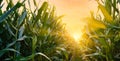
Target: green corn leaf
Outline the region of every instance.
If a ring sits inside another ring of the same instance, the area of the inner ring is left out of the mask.
[[[101,38],[99,42],[104,46],[101,47],[106,47],[104,48],[108,47],[108,44],[106,40],[102,39]]]
[[[41,18],[42,11],[46,10],[44,9],[48,7],[48,3],[46,2],[45,1],[39,10],[38,11],[38,15],[37,13],[36,20],[37,20]]]
[[[11,46],[15,45],[16,41],[12,41],[14,42],[8,44],[6,47],[7,48],[11,47]]]
[[[46,2],[44,2],[40,9],[39,9],[36,17],[36,21],[35,21],[33,26],[36,24],[39,19],[40,19],[41,21],[44,16],[44,14],[45,14],[48,7],[48,3]],[[41,14],[44,13],[43,15]]]
[[[27,38],[31,38],[30,37],[23,35],[25,36],[23,36],[17,39],[19,40],[16,41],[21,41]]]
[[[1,50],[0,51],[0,57],[4,54],[9,51],[15,52],[19,54],[20,54],[20,52],[14,49],[10,48],[6,48]]]
[[[47,25],[47,22],[50,22],[46,20],[48,20],[48,15],[50,14],[46,12],[46,13],[43,14],[43,17],[41,21],[43,25]]]
[[[33,56],[33,54],[29,56],[21,58],[20,60],[22,61],[26,61],[32,59],[34,56],[39,55],[44,57],[50,61],[52,60],[44,54],[39,52],[37,54],[36,52]]]
[[[32,48],[33,54],[36,47],[37,40],[37,36],[34,36],[32,39]]]
[[[4,21],[5,19],[10,13],[14,11],[22,5],[23,4],[18,2],[15,6],[2,15],[0,17],[0,23]]]
[[[20,58],[19,60],[22,61],[27,61],[31,59],[32,59],[33,55],[31,55],[29,56]]]
[[[98,53],[95,53],[86,55],[87,56],[96,56],[101,54]]]
[[[0,10],[0,15],[2,15],[2,10]]]
[[[1,4],[0,7],[0,11],[1,9],[2,8],[4,4]]]
[[[33,0],[35,6],[37,7],[37,5],[36,0]]]
[[[18,38],[21,38],[24,32],[24,26],[21,26],[19,30],[19,34]]]
[[[40,55],[44,57],[50,61],[53,61],[51,59],[44,54],[39,52],[39,53],[34,54],[36,55]]]
[[[26,10],[25,9],[22,15],[21,15],[18,21],[18,26],[20,26],[25,18],[27,14]]]
[[[8,23],[6,21],[6,26],[8,30],[11,35],[15,36],[15,35],[11,29]]]
[[[111,5],[112,1],[110,0],[106,0],[105,3],[105,7],[108,13],[111,15]]]
[[[53,18],[54,18],[55,14],[55,7],[53,7],[50,13],[50,19]]]
[[[101,10],[105,18],[110,22],[112,21],[112,18],[105,8],[105,7],[100,4],[99,7]]]

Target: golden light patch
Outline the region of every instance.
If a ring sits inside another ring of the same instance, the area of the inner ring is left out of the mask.
[[[72,35],[74,36],[73,37],[76,42],[79,42],[81,35],[77,33],[76,33]]]

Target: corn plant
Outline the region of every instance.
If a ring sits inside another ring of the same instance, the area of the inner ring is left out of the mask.
[[[94,23],[90,28],[89,26],[89,30],[87,34],[89,35],[89,38],[95,42],[95,48],[97,48],[92,50],[96,50],[95,51],[89,54],[86,54],[86,57],[89,57],[89,59],[86,59],[91,61],[95,60],[100,61],[98,60],[103,61],[119,61],[120,59],[119,55],[120,53],[119,49],[120,49],[119,45],[120,41],[120,24],[119,26],[120,19],[119,8],[118,6],[120,2],[119,0],[96,0],[97,4],[98,2],[98,8],[100,12],[101,10],[102,16],[100,13],[99,16],[94,16],[92,13],[91,17],[95,19],[94,20],[98,21],[99,22],[94,28]],[[94,35],[98,37],[93,37],[91,36],[95,36]],[[101,26],[100,24],[101,22]]]
[[[60,56],[57,56],[57,47],[58,47],[68,39],[63,37],[67,35],[66,33],[67,33],[63,24],[60,19],[63,16],[56,16],[55,12],[55,8],[50,8],[50,7],[48,3],[49,2],[45,2],[41,5],[40,9],[38,6],[35,0],[33,0],[34,2],[34,6],[37,8],[33,9],[31,7],[31,2],[28,0],[22,2],[18,1],[15,5],[13,1],[14,0],[6,0],[7,4],[6,10],[4,11],[1,9],[5,6],[4,5],[2,0],[0,0],[0,47],[0,60],[4,60],[19,61],[29,61],[27,60],[34,61],[51,61],[51,59],[54,60],[53,56],[59,58],[56,60],[59,60]],[[27,6],[25,3],[25,2],[28,2],[29,7],[25,7]],[[63,60],[66,58],[61,58]]]

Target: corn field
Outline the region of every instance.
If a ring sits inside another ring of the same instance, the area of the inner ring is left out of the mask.
[[[18,0],[15,4],[13,0],[0,0],[0,48],[0,61],[120,61],[120,0],[94,0],[97,2],[98,6],[98,11],[97,13],[91,12],[91,17],[89,17],[85,18],[86,24],[83,31],[82,39],[77,44],[67,31],[65,26],[61,18],[64,16],[59,16],[56,14],[55,7],[51,7],[48,2],[46,2],[40,3],[40,8],[37,4],[36,0],[32,0],[34,1],[32,2],[29,0]],[[31,6],[31,4],[34,4],[34,10]]]

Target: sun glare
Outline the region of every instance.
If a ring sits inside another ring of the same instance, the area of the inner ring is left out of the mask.
[[[73,38],[74,38],[76,42],[79,42],[81,35],[79,34],[75,34],[77,33],[73,34]]]

